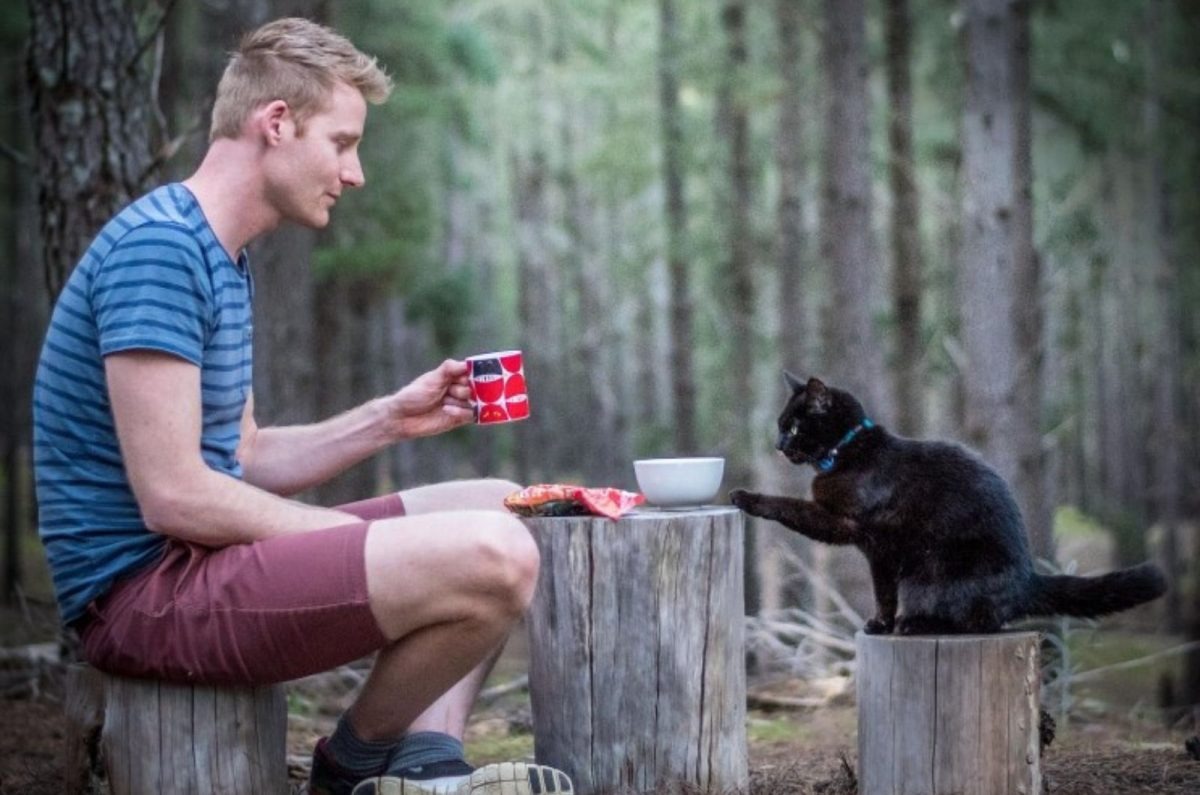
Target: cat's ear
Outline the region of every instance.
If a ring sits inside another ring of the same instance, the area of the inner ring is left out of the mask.
[[[824,382],[814,377],[809,379],[805,387],[805,404],[809,411],[816,414],[824,413],[831,407],[832,397]]]
[[[790,372],[791,371],[784,370],[783,372],[786,385],[794,392],[792,393],[798,392],[804,388],[804,383],[801,379]]]

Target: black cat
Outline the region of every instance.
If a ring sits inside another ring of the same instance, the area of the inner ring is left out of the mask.
[[[1058,615],[1093,617],[1120,611],[1161,596],[1166,591],[1164,576],[1155,565],[1145,564],[1096,577],[1044,576],[1034,572],[1021,514],[1004,480],[979,458],[956,444],[898,438],[871,421],[853,395],[812,378],[806,384],[787,372],[792,393],[779,419],[778,449],[793,463],[812,465],[820,472],[813,482],[813,501],[733,490],[730,500],[748,514],[774,520],[819,542],[857,546],[868,558],[878,613],[863,626],[868,634],[986,633],[999,631],[1006,622],[1025,616]]]

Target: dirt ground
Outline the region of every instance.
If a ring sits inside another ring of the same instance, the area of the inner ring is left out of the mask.
[[[1161,730],[1111,724],[1090,724],[1073,730],[1063,742],[1052,745],[1042,761],[1047,793],[1067,795],[1192,795],[1200,792],[1200,763],[1185,753],[1182,736]],[[854,708],[846,705],[783,716],[751,713],[751,795],[777,794],[802,795],[847,795],[856,792],[853,772],[855,767]],[[46,693],[41,700],[5,700],[0,707],[0,794],[47,795],[60,792],[63,772],[60,759],[64,727],[62,710]],[[332,725],[332,719],[293,718],[289,728],[289,756],[292,792],[302,793],[312,741]],[[475,741],[468,744],[469,749],[484,737],[513,737],[514,756],[522,756],[533,747],[517,712],[513,720],[493,709],[482,711],[471,724]],[[782,735],[791,730],[792,736],[778,739],[755,738],[755,722],[770,722]]]
[[[1093,699],[1076,710],[1043,756],[1044,792],[1058,795],[1195,795],[1200,792],[1200,760],[1192,759],[1184,744],[1196,729],[1190,722],[1170,729],[1120,706],[1104,708]],[[750,795],[849,795],[856,792],[856,712],[848,693],[819,708],[751,709],[747,724],[751,772]],[[61,703],[61,673],[50,667],[29,687],[7,686],[6,696],[0,699],[0,794],[45,795],[61,792],[63,776],[61,757],[65,724]],[[367,661],[334,672],[289,684],[288,756],[291,792],[303,793],[314,740],[332,730],[337,715],[350,703]],[[469,758],[476,763],[530,757],[533,750],[528,694],[519,689],[488,700],[474,712],[466,739]],[[526,670],[521,640],[514,640],[503,655],[488,683],[491,688],[516,681]],[[775,682],[771,692],[794,695],[805,688],[804,682]],[[23,638],[5,637],[6,647],[41,639],[35,636]],[[763,690],[761,682],[751,689]]]

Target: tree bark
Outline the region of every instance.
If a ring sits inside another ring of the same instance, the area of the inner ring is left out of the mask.
[[[857,634],[858,792],[867,795],[916,792],[942,795],[1007,793],[1031,795],[1041,792],[1039,741],[1038,634],[1030,632],[989,635],[910,637]]]
[[[571,382],[573,389],[566,415],[574,418],[570,424],[578,430],[578,439],[590,452],[586,459],[575,463],[583,468],[582,476],[590,482],[610,482],[616,472],[615,425],[616,399],[613,374],[606,369],[603,344],[607,338],[606,281],[600,271],[592,238],[592,204],[589,193],[577,176],[577,133],[585,105],[572,97],[565,79],[557,84],[560,109],[558,124],[562,160],[558,172],[558,184],[564,200],[564,226],[566,237],[561,270],[570,275],[577,321],[569,326],[574,333],[566,362],[573,367]],[[568,14],[563,1],[554,4],[554,37],[553,60],[559,75],[565,70],[570,46]]]
[[[518,282],[518,315],[528,377],[530,384],[530,418],[523,423],[528,426],[524,442],[515,449],[518,479],[523,482],[547,477],[555,462],[553,433],[555,412],[553,337],[551,333],[552,295],[548,281],[550,266],[545,231],[548,220],[546,189],[547,168],[545,154],[539,147],[527,161],[514,153],[510,168],[517,225]]]
[[[30,163],[14,157],[0,161],[1,184],[5,185],[3,246],[4,261],[0,263],[0,401],[0,459],[3,475],[3,502],[0,506],[0,526],[4,535],[3,599],[14,599],[24,576],[21,557],[22,537],[31,529],[34,500],[31,468],[32,388],[38,352],[34,340],[40,340],[47,319],[42,276],[31,263],[37,262],[36,211],[33,205]],[[29,150],[29,132],[22,113],[7,113],[2,140],[22,150]],[[27,97],[20,70],[15,68],[6,78],[10,94],[23,110]],[[19,47],[20,42],[0,39],[0,46]]]
[[[1017,459],[1016,478],[1012,484],[1027,526],[1033,555],[1054,561],[1053,514],[1048,489],[1047,458],[1042,440],[1042,423],[1044,400],[1044,292],[1040,257],[1034,246],[1033,211],[1031,40],[1030,24],[1031,0],[1011,0],[1009,5],[1012,22],[1012,102],[1014,113],[1014,195],[1013,199],[1014,313],[1013,319],[1019,368],[1016,375],[1021,386],[1018,390],[1016,455]]]
[[[1162,0],[1147,0],[1145,7],[1145,95],[1143,99],[1143,127],[1145,159],[1145,210],[1148,226],[1149,262],[1145,263],[1154,281],[1154,295],[1158,329],[1154,336],[1157,361],[1153,380],[1154,421],[1151,429],[1153,478],[1151,499],[1155,518],[1163,531],[1160,556],[1168,582],[1165,604],[1168,631],[1175,633],[1184,629],[1185,616],[1179,586],[1187,573],[1185,563],[1179,554],[1182,504],[1182,425],[1180,372],[1184,369],[1181,354],[1182,332],[1179,281],[1172,237],[1173,233],[1161,127],[1161,81],[1159,57],[1165,44],[1162,30],[1164,9]]]
[[[1012,23],[1007,4],[980,0],[965,0],[966,88],[962,127],[963,165],[963,258],[959,284],[963,339],[967,363],[964,375],[967,439],[1010,485],[1018,483],[1019,463],[1016,444],[1021,432],[1022,382],[1017,378],[1020,364],[1014,327],[1014,288],[1013,203],[1017,188],[1014,159],[1017,137],[1013,98]]]
[[[741,0],[722,0],[720,17],[724,40],[723,70],[717,96],[718,138],[725,150],[721,213],[727,221],[725,238],[728,260],[720,270],[719,289],[722,311],[732,331],[728,375],[728,398],[722,402],[723,416],[719,423],[727,436],[727,481],[733,483],[753,483],[756,474],[752,462],[757,435],[751,425],[752,412],[745,408],[754,404],[756,385],[753,379],[755,299],[754,258],[754,226],[751,216],[752,197],[749,116],[744,80],[747,64],[746,4]],[[751,526],[745,534],[746,588],[746,607],[749,615],[757,614],[760,608],[759,559],[756,527]]]
[[[35,168],[46,284],[52,304],[77,261],[97,232],[116,212],[144,192],[149,177],[151,101],[148,74],[142,66],[143,43],[139,39],[134,11],[127,0],[29,0],[30,28],[27,69],[30,88],[36,157]]]
[[[887,79],[889,102],[889,181],[892,193],[891,238],[893,251],[892,302],[896,328],[895,383],[896,428],[901,434],[914,435],[921,430],[923,419],[923,361],[921,339],[922,254],[920,240],[919,196],[916,183],[913,138],[911,60],[911,19],[908,0],[888,0],[886,10]]]
[[[831,297],[825,316],[828,376],[831,383],[856,394],[874,419],[889,423],[891,414],[881,336],[876,326],[882,269],[874,232],[867,80],[868,69],[865,36],[865,5],[863,0],[826,0],[823,58],[827,71],[827,103],[822,220],[822,260],[829,274]]]
[[[804,304],[804,288],[807,278],[804,266],[805,244],[803,189],[805,177],[804,146],[804,112],[802,44],[801,40],[804,11],[802,5],[794,0],[777,0],[775,14],[780,53],[779,72],[783,87],[779,102],[775,151],[779,185],[776,210],[778,232],[777,248],[779,348],[783,367],[799,375],[804,374],[805,360],[807,317]]]
[[[528,618],[530,646],[530,684],[537,759],[567,771],[581,795],[618,791],[645,792],[682,785],[686,791],[721,792],[744,790],[748,782],[745,729],[744,611],[741,586],[742,514],[727,507],[678,513],[644,512],[613,520],[597,517],[539,518],[527,520],[544,561]]]
[[[696,430],[696,384],[695,380],[692,283],[687,252],[687,205],[683,178],[684,136],[682,115],[679,106],[679,73],[682,48],[674,0],[659,0],[660,25],[658,63],[663,162],[663,183],[665,207],[670,327],[670,360],[675,452],[682,455],[699,452]]]

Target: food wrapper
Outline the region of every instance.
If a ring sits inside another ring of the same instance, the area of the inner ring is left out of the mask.
[[[571,516],[596,515],[616,519],[644,502],[644,496],[639,493],[628,492],[613,488],[589,488],[559,484],[540,484],[527,487],[504,498],[504,505],[512,512],[522,516]]]

